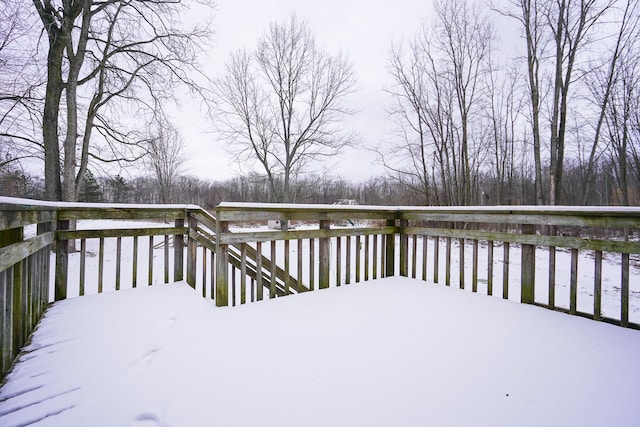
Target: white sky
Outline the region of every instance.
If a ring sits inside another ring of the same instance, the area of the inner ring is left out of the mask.
[[[207,73],[215,75],[221,71],[231,51],[242,47],[253,48],[270,22],[287,18],[293,11],[299,17],[307,21],[319,45],[330,53],[346,52],[353,64],[358,81],[355,92],[348,100],[357,113],[345,122],[347,127],[360,133],[364,145],[375,146],[389,133],[386,110],[391,98],[382,89],[390,87],[390,81],[386,68],[388,52],[392,42],[411,38],[423,20],[430,20],[431,2],[423,0],[372,0],[332,0],[316,1],[276,0],[218,0],[214,23],[215,32],[213,46],[206,67]],[[224,144],[209,132],[207,119],[197,110],[198,106],[187,103],[183,107],[182,114],[177,115],[176,121],[189,148],[187,170],[189,174],[203,178],[215,180],[227,179],[239,174],[237,165],[231,164],[225,153]],[[349,149],[336,159],[332,174],[355,180],[363,180],[385,173],[381,167],[370,165],[376,159],[373,154],[363,149]]]

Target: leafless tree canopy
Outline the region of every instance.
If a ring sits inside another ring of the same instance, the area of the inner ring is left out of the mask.
[[[179,18],[192,2],[180,0],[32,0],[41,22],[42,31],[46,34],[47,72],[41,136],[44,155],[47,192],[54,199],[75,200],[90,161],[117,162],[137,160],[147,151],[141,146],[146,140],[145,126],[163,116],[165,103],[173,100],[174,90],[181,85],[197,92],[204,90],[198,80],[198,56],[209,35],[208,27],[183,25]]]
[[[391,112],[398,125],[400,146],[393,145],[381,154],[384,162],[404,182],[422,190],[425,203],[468,204],[472,202],[473,181],[484,158],[486,140],[477,137],[483,135],[482,104],[487,93],[485,77],[489,69],[494,31],[485,14],[467,5],[464,0],[435,2],[436,17],[433,23],[424,24],[405,53],[399,46],[391,50],[390,69],[395,85],[390,91],[394,101]]]
[[[640,182],[635,177],[638,143],[634,118],[638,116],[637,91],[640,5],[633,0],[496,0],[491,8],[482,8],[479,2],[435,0],[435,19],[421,28],[413,42],[391,48],[389,68],[395,84],[389,91],[392,97],[391,117],[395,120],[397,132],[387,147],[380,150],[381,159],[395,179],[423,194],[424,204],[538,203],[629,203],[640,188]],[[520,27],[522,39],[516,53],[502,51],[502,57],[495,56],[495,35],[492,22],[494,18],[510,21]],[[616,180],[595,181],[611,174]],[[535,184],[532,192],[528,185],[532,180]]]
[[[314,39],[306,23],[292,16],[285,22],[272,23],[253,51],[240,50],[234,53],[227,64],[225,73],[214,83],[219,107],[219,129],[230,144],[230,148],[239,162],[251,165],[257,164],[268,175],[274,200],[285,202],[290,201],[291,187],[295,180],[310,162],[322,156],[332,155],[351,142],[352,138],[340,130],[340,119],[349,112],[343,102],[345,96],[353,89],[354,81],[352,67],[344,56],[328,54],[316,46]]]
[[[0,71],[0,140],[2,155],[0,162],[0,167],[31,157],[37,156],[39,149],[37,141],[33,136],[37,127],[41,124],[40,114],[41,106],[38,94],[44,80],[42,74],[38,72],[37,54],[30,40],[34,34],[34,25],[35,21],[20,2],[7,2],[0,3]]]
[[[157,185],[157,189],[161,203],[170,203],[174,201],[174,192],[177,180],[183,171],[183,167],[185,160],[185,145],[179,134],[175,128],[169,124],[165,123],[159,123],[150,137],[148,145],[149,153],[146,160],[156,179]]]

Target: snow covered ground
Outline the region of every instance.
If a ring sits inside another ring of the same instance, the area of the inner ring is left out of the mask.
[[[311,426],[342,425],[383,426],[399,425],[470,426],[640,426],[640,406],[636,403],[640,390],[640,332],[529,306],[411,279],[394,277],[219,310],[184,283],[144,287],[60,301],[49,309],[13,372],[0,390],[0,425],[7,427],[31,424],[42,426],[243,426],[256,425]]]

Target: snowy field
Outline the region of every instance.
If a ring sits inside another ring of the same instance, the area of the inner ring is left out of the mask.
[[[640,426],[640,407],[636,402],[640,391],[640,332],[534,307],[405,278],[395,277],[219,310],[184,283],[145,287],[66,300],[51,307],[0,393],[0,425],[5,427],[26,425],[51,426],[239,426],[263,425],[306,426]]]

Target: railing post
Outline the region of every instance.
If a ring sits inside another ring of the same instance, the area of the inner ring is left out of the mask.
[[[56,261],[55,284],[55,293],[54,297],[55,301],[64,300],[67,296],[68,257],[69,244],[67,240],[56,239]],[[56,231],[69,230],[69,220],[58,220],[56,228]]]
[[[25,284],[22,283],[23,273],[22,261],[6,271],[1,273],[4,277],[6,292],[5,298],[6,310],[2,313],[6,327],[1,331],[3,335],[7,334],[7,344],[9,357],[4,365],[8,368],[15,355],[17,355],[24,343],[23,325],[25,321],[23,314],[22,288]],[[0,231],[0,248],[23,241],[23,227]],[[2,348],[4,354],[5,349]]]
[[[44,311],[49,301],[49,282],[50,260],[49,254],[51,247],[49,246],[43,251],[42,260],[42,269],[38,273],[40,276],[40,283],[42,295],[41,302],[41,306],[39,310],[40,315]],[[37,226],[37,234],[40,235],[51,231],[53,227],[51,221],[46,223],[39,223]]]
[[[408,277],[408,236],[402,228],[408,226],[408,220],[404,219],[401,219],[399,224],[401,228],[400,235],[400,276]]]
[[[215,288],[216,296],[215,300],[218,307],[229,305],[229,297],[228,293],[229,283],[229,271],[228,266],[229,262],[228,245],[221,243],[222,237],[224,233],[228,232],[228,222],[218,220],[216,223],[216,281]],[[276,280],[273,276],[271,279]],[[221,218],[218,213],[218,218]]]
[[[521,302],[531,304],[535,302],[535,245],[522,244],[521,249]],[[521,234],[534,234],[536,229],[534,225],[528,224],[521,224]]]
[[[386,235],[385,260],[385,273],[386,277],[395,276],[395,242],[396,232]],[[389,227],[395,227],[396,223],[395,219],[388,219],[386,225]]]
[[[197,219],[189,213],[187,218],[188,228],[187,255],[187,282],[194,290],[196,286],[196,274],[197,252]]]
[[[323,237],[319,239],[319,289],[329,288],[330,280],[330,237]],[[330,230],[330,220],[320,220],[319,227],[322,230]]]
[[[183,280],[184,276],[184,234],[176,234],[174,237],[174,281],[177,282]],[[184,228],[184,219],[180,218],[175,220],[175,228]]]

